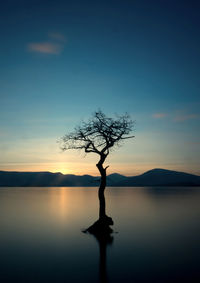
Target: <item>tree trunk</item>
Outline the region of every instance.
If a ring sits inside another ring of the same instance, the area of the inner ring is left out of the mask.
[[[113,221],[112,218],[107,216],[106,213],[106,207],[105,200],[104,191],[106,187],[106,170],[108,167],[108,166],[104,168],[103,165],[107,155],[103,154],[102,154],[99,161],[96,165],[101,175],[101,179],[100,186],[98,191],[99,203],[99,219],[92,225],[83,232],[88,232],[94,235],[99,237],[99,236],[103,237],[107,236],[108,237],[113,231],[110,227],[110,225],[113,225]]]
[[[105,218],[106,214],[106,207],[105,200],[104,191],[106,187],[106,171],[104,168],[101,172],[100,170],[101,176],[101,181],[100,186],[98,191],[99,203],[100,207],[99,205],[99,219],[101,219]]]
[[[100,185],[98,192],[99,202],[99,219],[104,219],[106,215],[106,207],[105,200],[104,191],[106,187],[106,168],[103,168],[103,163],[105,160],[106,156],[104,155],[102,156],[101,156],[100,160],[97,165],[96,165],[99,170],[101,176],[101,180]]]

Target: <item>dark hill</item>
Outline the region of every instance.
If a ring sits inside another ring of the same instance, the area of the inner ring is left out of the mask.
[[[113,174],[108,175],[107,180],[107,185],[110,186],[116,186],[114,185],[118,186],[118,183],[123,182],[125,182],[127,178],[126,176],[121,175],[117,173],[113,173]]]
[[[129,186],[196,186],[200,185],[200,176],[198,176],[191,174],[180,172],[170,170],[162,169],[154,169],[149,171],[148,171],[141,175],[132,177],[128,177],[125,181],[119,183],[118,185]]]
[[[40,172],[16,172],[0,171],[0,186],[19,187],[23,186],[26,187],[34,187],[61,186],[98,186],[100,181],[100,177],[96,177],[88,175],[79,176],[70,174],[65,175],[60,173]],[[108,174],[107,183],[108,186],[200,186],[200,176],[198,176],[186,173],[168,170],[162,169],[154,169],[149,171],[148,171],[141,175],[132,177],[127,177],[116,173],[109,175]]]
[[[99,178],[87,175],[80,176],[68,174],[66,175],[60,173],[40,172],[16,172],[0,171],[0,186],[8,186],[12,187],[25,186],[39,186],[43,187],[48,186],[97,186],[99,182],[98,183]]]

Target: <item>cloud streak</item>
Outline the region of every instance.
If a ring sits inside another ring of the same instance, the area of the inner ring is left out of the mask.
[[[183,122],[191,120],[196,120],[200,119],[200,114],[194,113],[186,113],[177,111],[174,113],[169,114],[161,112],[155,113],[151,116],[155,119],[163,119],[167,117],[172,121],[175,122]]]
[[[62,33],[56,32],[50,32],[46,35],[48,36],[48,40],[47,41],[39,42],[33,42],[28,44],[27,47],[28,51],[31,52],[47,54],[52,54],[57,55],[61,53],[63,51],[65,43],[66,43],[66,38]]]
[[[154,113],[153,116],[153,118],[157,119],[161,119],[166,117],[168,115],[165,113]]]
[[[54,40],[62,42],[66,42],[66,37],[62,34],[58,32],[49,32],[48,35],[48,37]]]
[[[182,122],[190,120],[195,120],[200,119],[200,115],[198,114],[179,114],[175,116],[174,119],[175,122]]]
[[[28,50],[31,52],[41,53],[50,54],[60,54],[62,52],[63,48],[63,46],[62,45],[57,43],[42,42],[40,43],[32,43],[28,44]]]

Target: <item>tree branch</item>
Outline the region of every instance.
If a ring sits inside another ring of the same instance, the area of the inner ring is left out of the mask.
[[[134,136],[128,136],[132,131],[134,123],[130,118],[128,114],[122,116],[118,116],[115,118],[111,118],[107,117],[102,111],[96,111],[93,116],[88,122],[83,122],[79,127],[75,128],[75,131],[71,133],[66,135],[61,139],[62,145],[61,147],[63,151],[70,149],[83,149],[87,153],[95,153],[99,155],[104,155],[107,157],[110,148],[113,148],[120,144],[120,142],[127,139],[134,138]]]

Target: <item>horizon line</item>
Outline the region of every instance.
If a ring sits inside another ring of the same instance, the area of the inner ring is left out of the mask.
[[[68,174],[70,173],[65,174],[60,172],[42,171],[24,171],[8,170],[4,170],[0,169],[0,172],[4,172],[27,173],[46,173],[57,174],[66,175],[81,176],[85,176],[100,177],[100,175],[96,175],[84,174],[81,175],[77,174]],[[200,174],[198,175],[199,174],[190,173],[183,171],[167,169],[159,168],[155,168],[148,170],[143,172],[143,173],[135,175],[126,175],[115,172],[111,173],[106,176],[109,176],[115,174],[116,174],[127,177],[133,177],[142,175],[150,171],[157,170],[170,171],[182,173],[193,175],[200,176]]]

